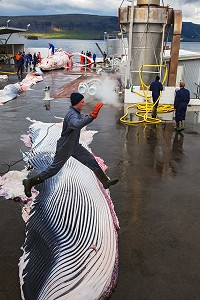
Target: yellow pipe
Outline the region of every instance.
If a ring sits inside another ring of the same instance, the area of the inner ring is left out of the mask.
[[[14,75],[18,73],[16,72],[6,72],[0,71],[0,74],[13,74]]]

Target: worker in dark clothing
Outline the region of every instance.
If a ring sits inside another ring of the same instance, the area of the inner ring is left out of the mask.
[[[37,64],[37,60],[36,51],[33,55],[33,70],[35,70]]]
[[[110,180],[102,170],[92,154],[84,147],[80,143],[79,145],[80,132],[82,128],[90,123],[95,119],[96,119],[100,110],[103,105],[104,104],[100,102],[96,104],[93,110],[89,115],[83,116],[81,115],[81,111],[84,106],[84,96],[79,93],[72,93],[70,97],[71,105],[64,118],[62,131],[61,136],[57,142],[56,153],[53,161],[51,165],[45,170],[40,173],[40,174],[29,179],[24,179],[23,182],[25,193],[27,197],[31,197],[31,188],[35,185],[43,182],[47,179],[57,174],[59,171],[70,157],[71,156],[92,170],[103,185],[105,189],[106,189],[118,182],[118,179]]]
[[[107,55],[104,50],[103,55],[103,62],[105,63],[107,56]]]
[[[26,73],[28,71],[29,59],[29,55],[27,54],[29,53],[25,54],[24,58],[25,62]]]
[[[29,51],[28,54],[29,66],[31,66],[32,60],[32,55]]]
[[[152,118],[156,118],[157,112],[157,106],[158,108],[160,94],[163,89],[163,86],[161,82],[160,81],[160,77],[158,76],[157,75],[155,81],[152,82],[150,86],[150,91],[152,91],[152,96],[154,105],[152,111]]]
[[[180,89],[176,91],[175,95],[174,104],[175,113],[176,127],[175,129],[178,130],[184,130],[185,126],[185,118],[186,114],[187,106],[190,100],[190,94],[189,90],[185,88],[185,84],[184,82],[180,82],[179,87],[180,85]]]
[[[95,65],[96,62],[96,53],[93,53],[93,61]]]
[[[21,54],[18,62],[17,74],[19,78],[21,75],[21,79],[23,74],[24,68],[24,56],[25,55]]]
[[[54,54],[55,46],[51,43],[48,43],[49,47],[50,50],[51,48],[51,52],[53,56]]]

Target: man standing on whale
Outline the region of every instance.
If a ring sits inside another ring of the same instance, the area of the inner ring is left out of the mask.
[[[51,43],[48,43],[49,47],[50,50],[51,48],[51,54],[54,55],[55,46]]]
[[[66,162],[71,156],[91,169],[106,189],[118,182],[118,179],[110,180],[107,176],[102,170],[94,157],[90,152],[79,143],[80,133],[82,128],[90,123],[97,118],[99,112],[103,105],[104,104],[100,102],[96,104],[93,110],[90,114],[85,116],[81,115],[81,111],[84,106],[84,96],[79,93],[72,93],[70,97],[71,105],[64,118],[62,131],[61,136],[57,142],[56,151],[54,159],[51,165],[46,169],[39,174],[31,178],[25,179],[23,181],[24,189],[26,197],[31,197],[31,188],[35,185],[43,182],[47,179],[57,174]]]

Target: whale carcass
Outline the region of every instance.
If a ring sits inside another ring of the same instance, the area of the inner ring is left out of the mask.
[[[69,68],[71,67],[73,63],[72,58],[73,54],[68,53],[61,49],[59,49],[53,54],[55,55],[50,55],[42,59],[41,63],[37,65],[44,71],[47,71],[52,70],[64,68]]]
[[[4,87],[3,90],[0,90],[0,105],[2,105],[7,102],[16,98],[20,93],[29,89],[35,84],[43,80],[43,77],[40,75],[35,74],[37,73],[30,73],[26,75],[26,76],[22,81],[14,84],[9,84]]]
[[[39,194],[34,201],[26,227],[26,238],[23,247],[23,254],[20,260],[19,268],[22,299],[31,300],[36,300],[72,299],[76,300],[83,299],[91,300],[98,299],[108,299],[116,284],[118,271],[118,238],[117,231],[119,227],[118,222],[108,190],[105,190],[92,171],[71,157],[57,175],[36,186]],[[56,142],[60,135],[62,127],[57,124],[47,124],[35,121],[30,127],[30,137],[32,144],[32,148],[28,155],[30,163],[33,167],[35,172],[40,172],[52,162],[56,146]],[[88,145],[92,138],[93,132],[82,129],[80,142],[91,151]],[[102,168],[106,168],[101,158],[96,158]]]

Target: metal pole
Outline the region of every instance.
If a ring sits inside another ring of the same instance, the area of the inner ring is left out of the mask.
[[[99,43],[95,43],[102,55],[103,55],[103,52],[98,44]]]
[[[132,41],[133,25],[133,21],[134,5],[134,1],[132,0],[131,11],[131,18],[129,28],[129,37],[128,54],[127,66],[126,73],[126,89],[129,89],[132,83],[131,72],[131,62],[132,46]]]
[[[163,58],[164,48],[164,44],[165,32],[166,24],[163,24],[162,39],[161,49],[160,56],[160,65],[163,65]],[[159,71],[160,79],[161,77],[161,71],[162,67],[161,66]]]

